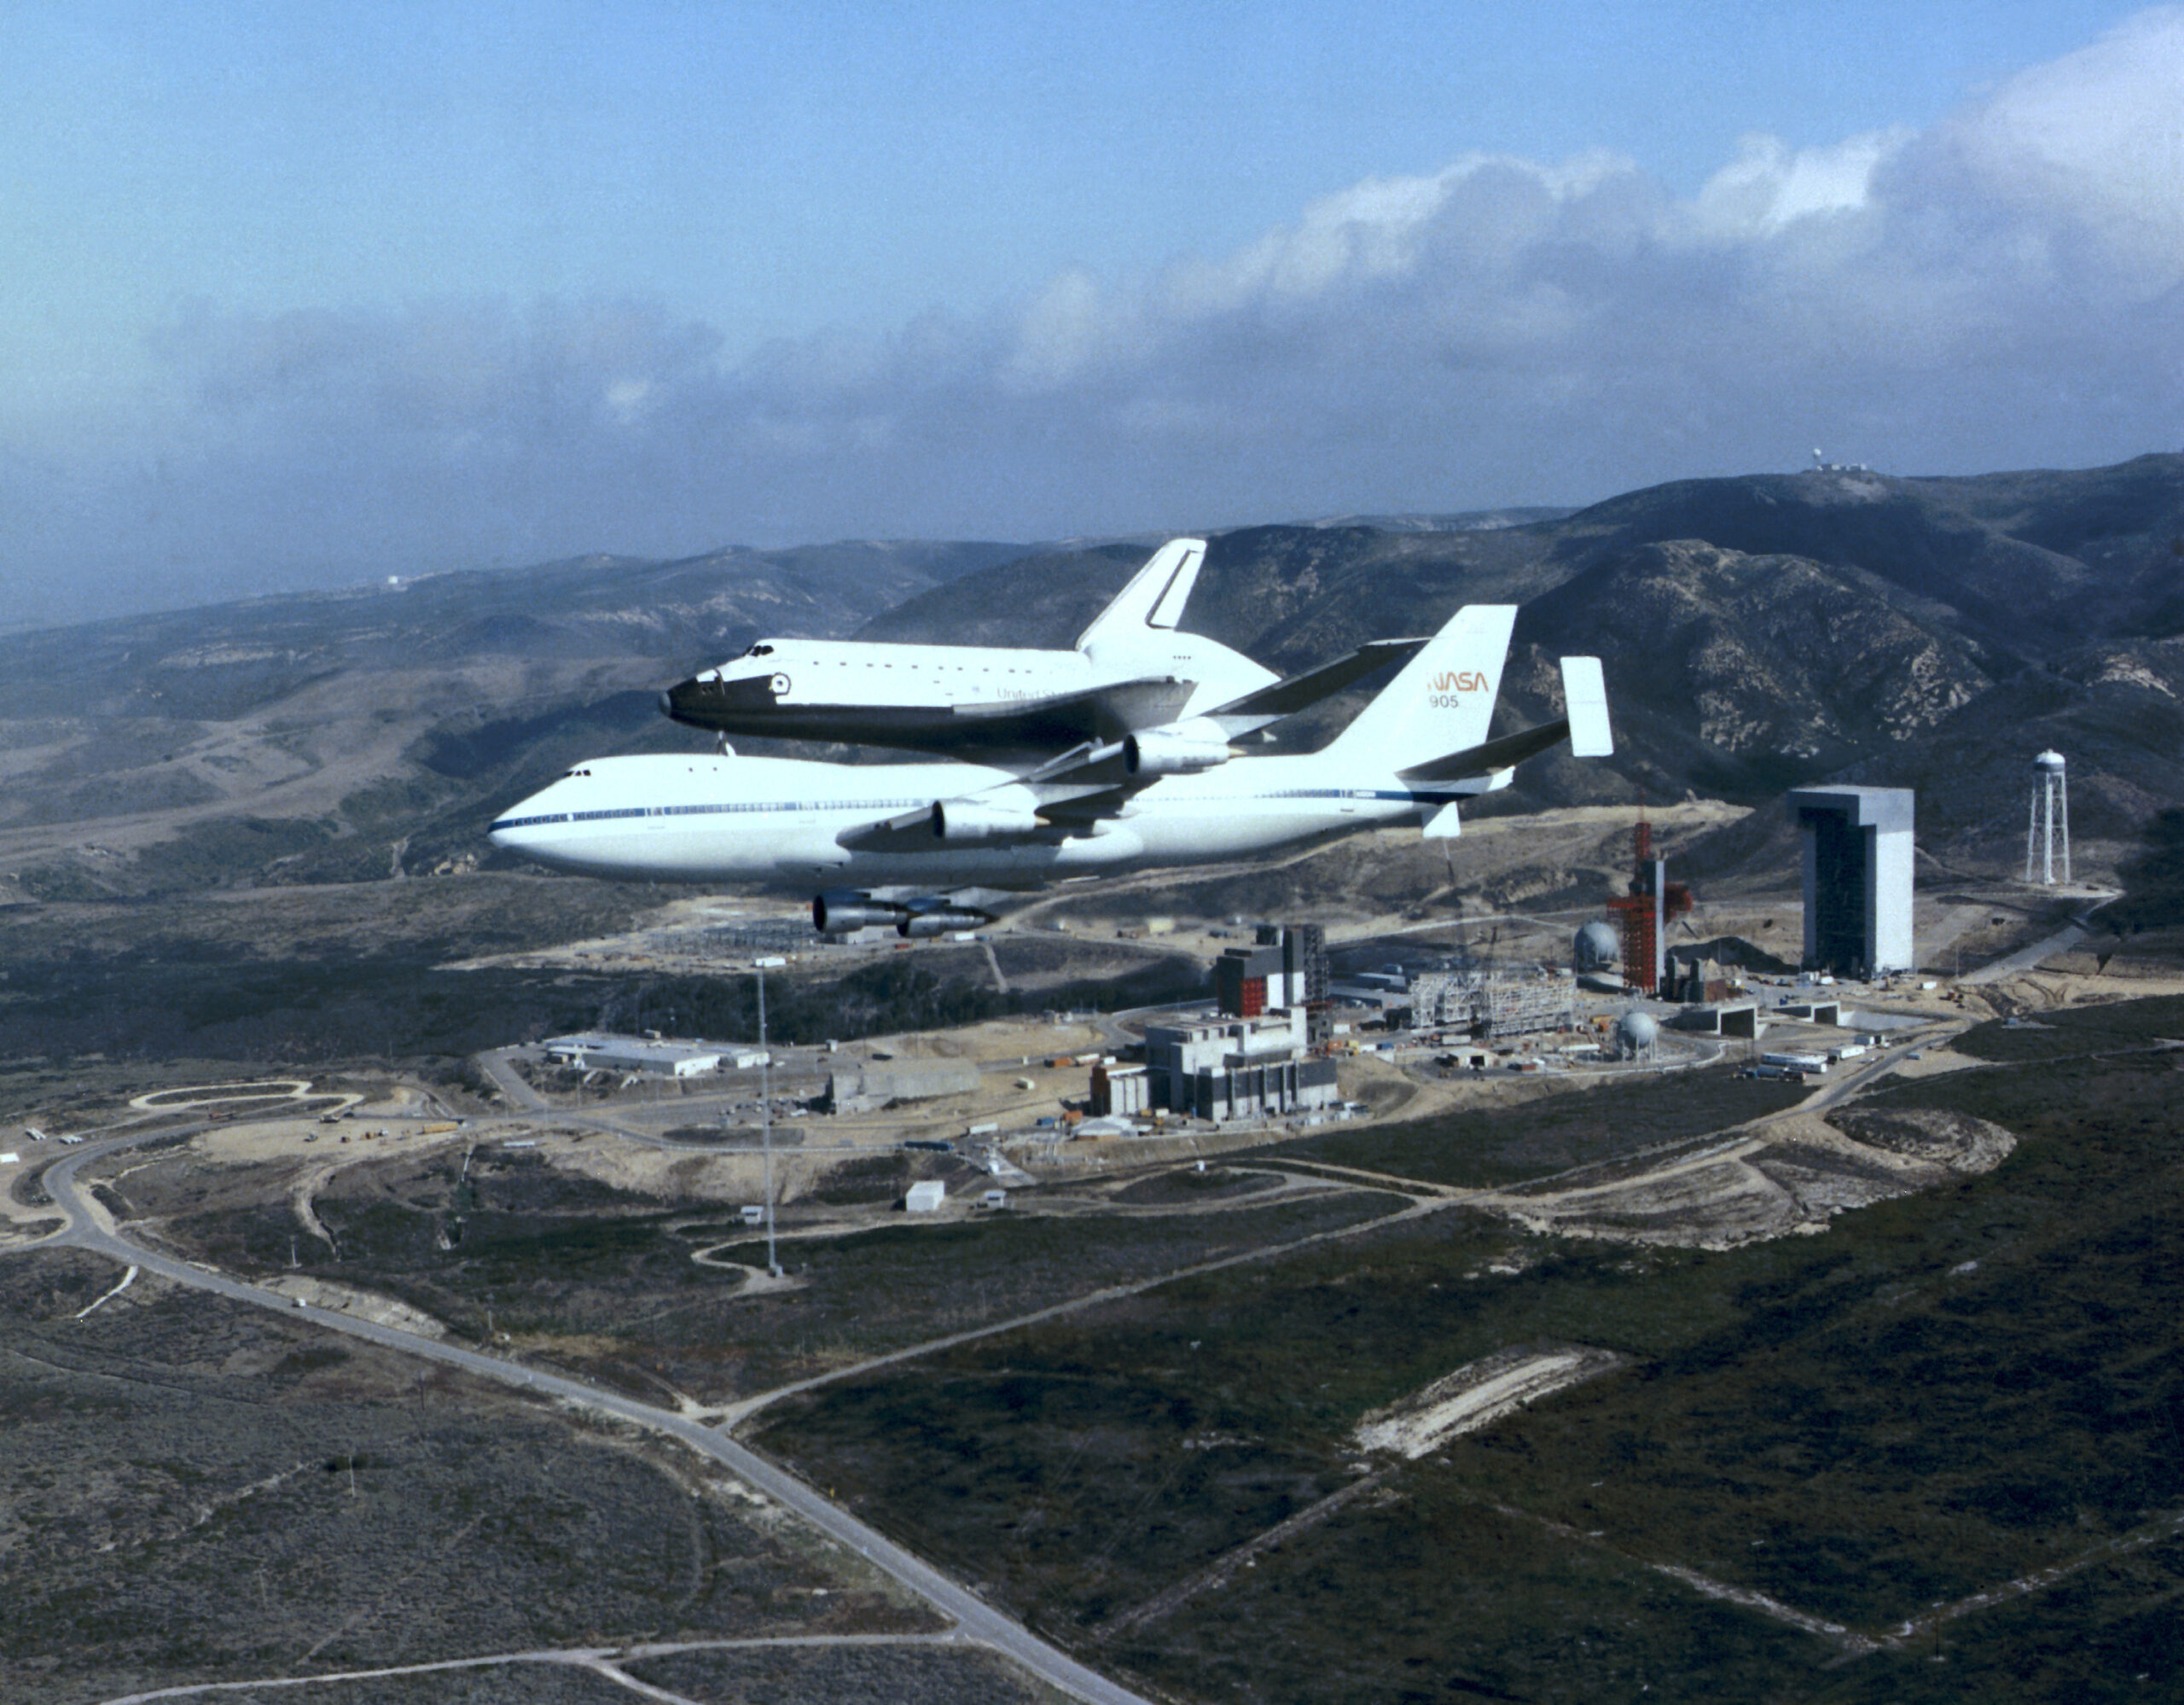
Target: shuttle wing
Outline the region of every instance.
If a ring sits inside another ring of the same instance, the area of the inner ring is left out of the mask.
[[[946,727],[925,742],[929,749],[1057,751],[1072,763],[1082,757],[1078,748],[1119,742],[1136,733],[1172,724],[1182,713],[1197,684],[1173,677],[1146,677],[1049,697],[1008,704],[956,707]],[[1254,690],[1207,714],[1231,738],[1285,718],[1321,701],[1391,662],[1406,660],[1426,642],[1416,638],[1371,642],[1331,662]]]
[[[796,739],[818,739],[906,747],[955,757],[997,753],[1026,754],[1034,759],[1090,742],[1119,739],[1135,729],[1166,724],[1178,716],[1197,684],[1170,676],[1149,675],[1062,694],[1006,701],[966,705],[824,705],[770,709],[763,682],[720,683],[703,678],[686,681],[663,695],[663,708],[671,719],[696,727]]]
[[[963,748],[1065,751],[1086,743],[1118,741],[1135,730],[1171,723],[1187,703],[1196,684],[1170,677],[1147,677],[1048,697],[998,705],[958,706],[951,711],[950,731],[961,730]]]
[[[1206,713],[1232,736],[1245,733],[1296,713],[1338,692],[1387,664],[1406,661],[1428,642],[1420,637],[1370,642],[1337,659],[1298,675],[1272,683]]]

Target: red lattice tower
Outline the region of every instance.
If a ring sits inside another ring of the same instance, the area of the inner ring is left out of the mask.
[[[1650,824],[1641,812],[1633,833],[1634,870],[1627,895],[1611,897],[1606,903],[1621,934],[1623,975],[1625,985],[1648,993],[1657,992],[1659,980],[1660,935],[1670,922],[1689,912],[1693,905],[1688,886],[1664,882],[1664,866],[1654,856]]]

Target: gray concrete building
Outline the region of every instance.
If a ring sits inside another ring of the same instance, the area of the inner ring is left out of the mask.
[[[1147,1067],[1153,1106],[1215,1121],[1330,1106],[1339,1099],[1334,1061],[1307,1056],[1307,1015],[1301,1008],[1273,1010],[1256,1018],[1179,1026],[1153,1026],[1147,1031]]]
[[[1806,969],[1862,977],[1913,968],[1914,793],[1911,789],[1844,786],[1797,789],[1789,794],[1786,803],[1803,831],[1804,964]]]

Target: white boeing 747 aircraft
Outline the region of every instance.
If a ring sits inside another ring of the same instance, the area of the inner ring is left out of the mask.
[[[1293,713],[1415,651],[1420,640],[1378,641],[1287,681],[1217,642],[1177,627],[1206,554],[1205,540],[1181,538],[1162,546],[1067,650],[791,639],[760,639],[744,654],[663,693],[660,709],[672,719],[722,735],[871,744],[979,759],[1021,774],[1083,742],[1112,742],[1143,730],[1208,717],[1231,739]]]
[[[644,755],[590,759],[509,811],[489,831],[495,844],[561,870],[611,878],[810,886],[816,925],[829,933],[885,922],[913,937],[973,927],[992,916],[944,890],[1036,888],[1048,882],[1129,868],[1220,861],[1381,826],[1421,821],[1428,836],[1457,834],[1459,800],[1507,785],[1513,765],[1569,739],[1577,756],[1607,756],[1613,748],[1598,659],[1562,659],[1566,715],[1555,722],[1496,740],[1488,737],[1516,608],[1464,607],[1330,745],[1314,754],[1236,758],[1217,724],[1185,722],[1111,741],[1089,741],[1026,773],[957,761],[869,766],[731,755]]]

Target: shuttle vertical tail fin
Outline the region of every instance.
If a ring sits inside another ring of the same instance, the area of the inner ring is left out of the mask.
[[[1483,745],[1487,740],[1517,609],[1513,605],[1483,605],[1461,608],[1321,754],[1380,772],[1403,770],[1443,755]]]
[[[1075,649],[1084,652],[1101,643],[1125,644],[1144,638],[1146,629],[1173,630],[1177,625],[1205,558],[1205,541],[1197,538],[1177,538],[1162,546],[1078,637]]]

